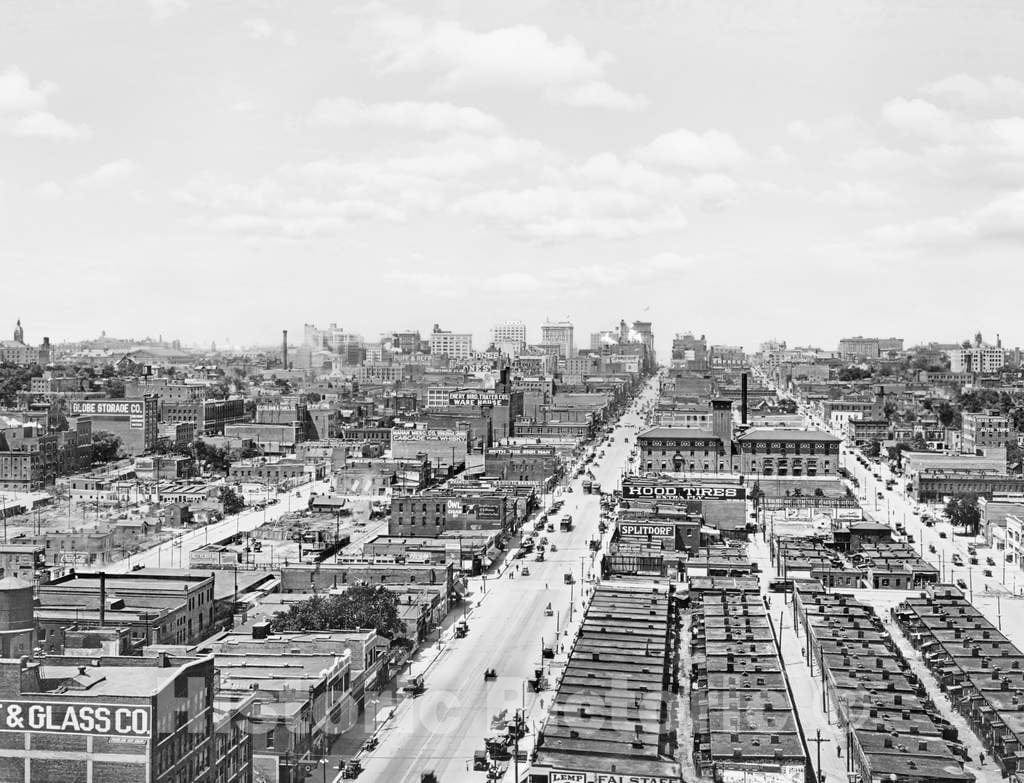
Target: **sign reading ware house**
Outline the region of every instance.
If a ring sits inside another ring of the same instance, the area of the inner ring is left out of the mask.
[[[141,706],[108,704],[29,701],[1,701],[0,706],[0,731],[20,731],[88,735],[117,736],[148,739],[150,735],[150,708]]]
[[[624,483],[622,491],[624,498],[674,498],[684,500],[700,500],[709,499],[732,500],[746,500],[746,488],[738,485],[725,485],[669,483],[649,484]]]

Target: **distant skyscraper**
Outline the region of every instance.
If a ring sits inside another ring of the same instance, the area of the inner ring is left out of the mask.
[[[515,321],[509,321],[494,325],[492,329],[492,343],[499,348],[503,344],[514,344],[518,350],[524,347],[526,343],[526,327],[523,322]]]
[[[567,357],[574,355],[573,338],[574,327],[570,321],[554,322],[546,321],[541,327],[541,344],[558,345],[560,356]]]

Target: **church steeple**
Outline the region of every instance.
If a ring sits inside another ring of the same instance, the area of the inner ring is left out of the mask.
[[[18,319],[14,332],[13,337],[14,341],[18,343],[24,343],[24,334],[20,319]]]

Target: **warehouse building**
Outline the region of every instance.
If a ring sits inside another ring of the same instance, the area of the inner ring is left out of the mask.
[[[681,783],[681,771],[676,755],[677,699],[676,641],[672,631],[678,620],[678,604],[668,587],[648,582],[613,581],[597,586],[564,671],[546,722],[538,734],[535,760],[530,770],[530,783],[549,783],[598,780],[636,780]]]

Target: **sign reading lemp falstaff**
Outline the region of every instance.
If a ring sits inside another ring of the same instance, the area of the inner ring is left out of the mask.
[[[150,709],[146,707],[126,705],[108,704],[30,701],[1,701],[0,706],[0,731],[19,731],[140,738],[146,739],[150,738]]]
[[[623,483],[622,493],[624,498],[672,498],[684,500],[703,500],[707,499],[730,500],[746,500],[746,487],[734,485],[667,483],[652,484],[648,483]]]
[[[680,778],[672,776],[656,776],[593,772],[574,772],[552,771],[548,777],[549,783],[680,783]]]

